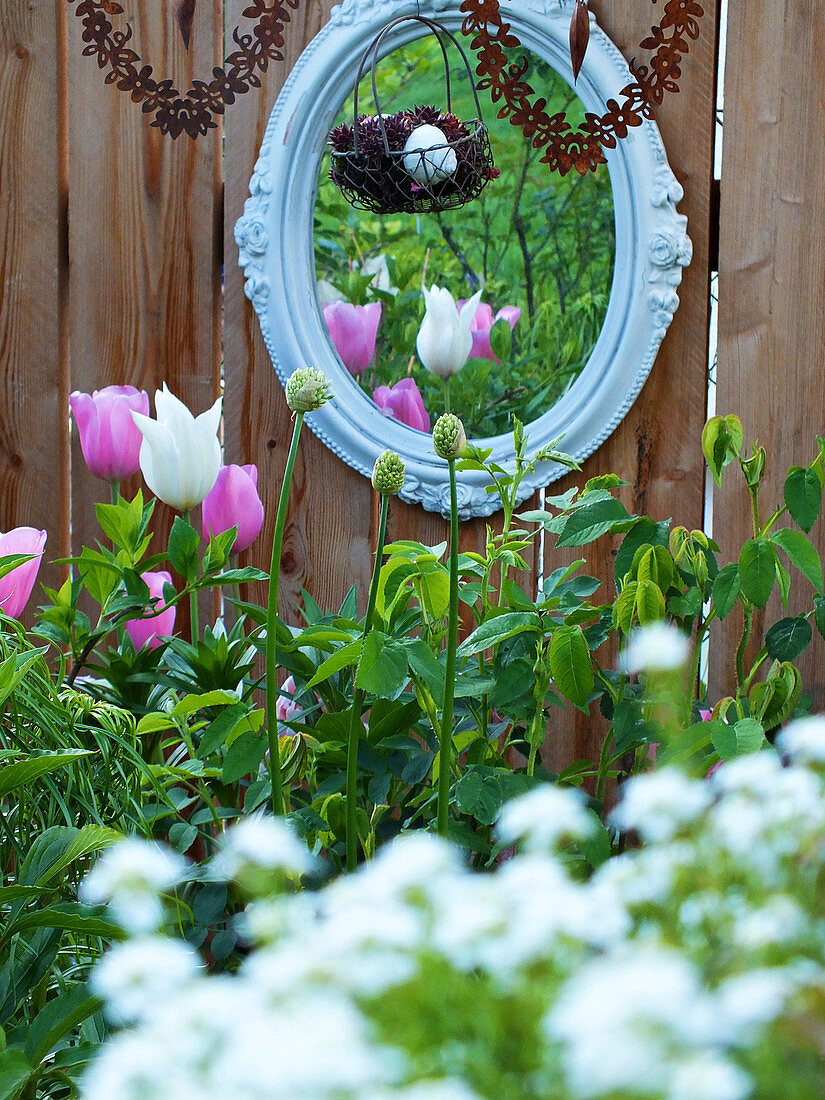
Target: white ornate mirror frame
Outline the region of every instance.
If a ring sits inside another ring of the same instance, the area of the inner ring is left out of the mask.
[[[380,28],[397,16],[416,14],[416,0],[348,0],[332,9],[328,23],[302,53],[274,106],[250,184],[250,196],[235,229],[248,296],[258,314],[266,346],[282,384],[301,365],[318,366],[329,376],[335,398],[306,421],[331,451],[369,478],[377,456],[387,448],[398,452],[407,466],[402,498],[448,515],[449,499],[446,464],[432,452],[431,437],[382,414],[349,375],[333,348],[317,299],[312,227],[316,190],[328,132],[352,89],[361,55]],[[599,338],[583,371],[559,401],[526,427],[531,452],[563,435],[562,449],[580,461],[590,455],[621,422],[641,389],[678,304],[676,289],[692,254],[684,217],[675,209],[684,192],[669,167],[657,126],[648,120],[606,153],[615,211],[615,268],[609,305]],[[572,85],[568,37],[573,0],[522,0],[504,13],[524,46],[544,59]],[[586,110],[599,114],[633,77],[619,50],[596,24],[591,13],[591,32],[587,55],[575,89]],[[499,507],[498,497],[486,494],[487,478],[479,472],[459,473],[458,497],[461,518],[489,515]],[[457,34],[462,20],[457,0],[430,0],[421,8]],[[522,498],[564,473],[562,468],[548,462],[522,483]],[[508,433],[483,440],[497,463],[512,461],[512,438]],[[400,25],[388,41],[391,50],[420,37],[424,27],[413,22]]]

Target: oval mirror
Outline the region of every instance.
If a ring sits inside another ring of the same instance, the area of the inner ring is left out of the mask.
[[[473,202],[445,213],[379,215],[350,207],[329,179],[329,130],[353,117],[352,92],[362,55],[377,33],[396,16],[411,14],[409,0],[383,0],[378,19],[375,4],[349,1],[333,9],[329,21],[300,57],[274,106],[236,236],[247,285],[273,364],[283,384],[297,365],[316,364],[331,378],[335,399],[306,421],[333,451],[367,477],[382,450],[395,449],[407,464],[402,498],[446,514],[449,505],[445,463],[436,457],[424,428],[444,410],[441,382],[427,373],[415,356],[415,337],[423,311],[421,283],[445,285],[458,300],[481,290],[471,359],[450,384],[451,406],[500,465],[512,460],[511,413],[526,423],[532,451],[562,436],[561,448],[581,462],[607,438],[630,408],[649,372],[678,302],[675,289],[690,255],[685,218],[674,209],[683,192],[668,166],[656,125],[648,120],[606,153],[608,163],[592,174],[560,176],[538,162],[540,153],[479,93],[499,174]],[[507,16],[531,60],[531,77],[552,108],[566,112],[574,127],[585,111],[600,113],[633,77],[619,51],[593,22],[586,60],[573,91],[568,42],[571,0],[528,1]],[[444,63],[438,43],[421,23],[407,22],[395,27],[382,46],[385,61],[375,69],[381,114],[443,101]],[[482,473],[459,473],[459,505],[462,518],[489,514],[499,506]],[[468,80],[458,52],[450,62],[454,110],[464,118],[476,115]],[[459,5],[439,0],[427,10],[460,39]],[[547,464],[522,484],[523,497],[562,474],[562,468]],[[353,304],[365,306],[366,342],[346,334]],[[359,113],[373,109],[369,79],[360,85]],[[401,402],[392,397],[401,379],[405,397]],[[410,388],[419,393],[410,412]]]

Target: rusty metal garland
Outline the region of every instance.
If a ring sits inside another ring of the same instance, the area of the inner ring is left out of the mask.
[[[526,79],[531,64],[526,56],[513,57],[512,51],[522,44],[502,15],[498,0],[461,0],[462,32],[469,37],[477,59],[478,90],[488,90],[500,118],[508,118],[536,148],[544,149],[541,162],[563,175],[573,168],[583,175],[605,161],[603,149],[610,149],[634,127],[653,116],[653,107],[661,103],[665,92],[677,92],[682,60],[689,50],[689,40],[697,39],[703,8],[694,0],[667,0],[660,24],[640,44],[640,49],[656,51],[648,64],[629,63],[634,80],[619,92],[620,99],[608,99],[605,115],[586,114],[582,127],[574,131],[563,113],[547,115],[545,102]],[[67,0],[83,23],[84,56],[95,56],[99,69],[106,69],[105,83],[114,84],[153,118],[150,124],[174,139],[184,133],[194,139],[217,126],[215,119],[241,95],[261,85],[259,73],[265,73],[271,62],[283,61],[284,31],[301,0],[252,0],[242,17],[256,22],[247,34],[236,27],[231,34],[237,49],[225,58],[223,66],[212,68],[212,80],[194,80],[186,95],[181,94],[170,79],[155,80],[152,69],[131,46],[132,25],[116,30],[111,17],[123,14],[123,6],[116,0]],[[582,0],[574,6],[571,51],[574,68],[583,58]],[[176,15],[187,49],[195,0],[178,4]]]

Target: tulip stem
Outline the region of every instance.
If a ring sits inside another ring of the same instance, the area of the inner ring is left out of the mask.
[[[120,481],[116,479],[109,482],[110,486],[111,502],[113,505],[117,505],[120,487]]]
[[[193,645],[197,645],[200,636],[199,631],[198,596],[197,589],[193,588],[189,593],[190,615],[190,639]],[[190,510],[186,510],[182,513],[182,517],[187,524],[194,529],[191,519]]]
[[[361,712],[365,695],[365,690],[355,687],[355,676],[353,682],[353,705],[351,713],[347,752],[346,795],[346,863],[348,872],[356,870],[358,841],[357,828],[357,797],[358,749],[361,733]],[[380,515],[374,567],[369,592],[367,609],[364,621],[362,647],[371,632],[386,533],[389,503],[389,495],[382,493]]]
[[[448,830],[448,812],[452,747],[453,710],[458,626],[458,521],[457,492],[454,459],[448,459],[450,490],[450,516],[449,609],[445,667],[444,695],[440,735],[437,805],[437,833],[445,838]]]
[[[451,410],[450,405],[450,377],[443,379],[444,401],[444,412],[448,414]]]
[[[286,802],[284,796],[276,711],[278,698],[277,673],[278,666],[276,642],[277,624],[277,612],[282,544],[288,506],[289,493],[304,413],[299,411],[295,413],[293,434],[282,483],[274,533],[268,590],[266,641],[266,714],[269,749],[269,768],[272,788],[271,801],[273,815],[280,816],[284,815]]]

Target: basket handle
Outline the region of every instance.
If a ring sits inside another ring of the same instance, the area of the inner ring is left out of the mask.
[[[368,46],[361,59],[355,83],[353,109],[354,114],[353,137],[353,153],[358,154],[358,89],[369,56],[372,52],[371,69],[371,80],[373,96],[386,154],[390,152],[383,115],[378,100],[376,80],[376,69],[379,48],[387,34],[401,23],[412,21],[423,23],[438,40],[445,66],[446,96],[448,113],[452,111],[449,65],[446,49],[442,35],[446,36],[458,50],[464,63],[474,97],[478,120],[482,120],[481,106],[469,62],[466,53],[456,38],[446,27],[432,19],[418,15],[405,15],[397,18],[385,26]]]

